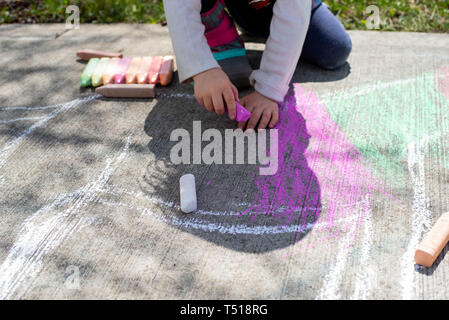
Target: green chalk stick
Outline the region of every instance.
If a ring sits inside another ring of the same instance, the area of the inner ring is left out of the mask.
[[[97,87],[103,84],[102,79],[103,74],[105,71],[108,64],[110,60],[110,58],[104,57],[105,58],[101,58],[99,63],[96,66],[94,71],[93,72],[91,80],[92,84],[92,86]]]
[[[83,72],[81,76],[81,87],[87,87],[91,85],[91,81],[92,75],[97,65],[100,60],[99,58],[94,58],[90,59]]]

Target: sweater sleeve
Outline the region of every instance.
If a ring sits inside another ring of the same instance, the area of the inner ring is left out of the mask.
[[[279,102],[282,101],[289,88],[289,83],[292,77],[301,53],[308,28],[311,14],[311,0],[277,0],[273,8],[273,16],[270,27],[270,35],[267,40],[265,50],[262,56],[260,68],[251,74],[250,79],[256,90],[263,95]]]
[[[209,69],[220,67],[214,58],[204,35],[205,28],[201,21],[201,0],[163,0],[164,7],[170,35],[175,53],[180,82],[184,82],[190,80],[193,76]]]

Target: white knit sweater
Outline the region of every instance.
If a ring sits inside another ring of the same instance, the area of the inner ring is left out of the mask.
[[[259,70],[254,70],[250,77],[251,82],[259,93],[276,101],[282,101],[288,90],[288,86],[301,53],[309,24],[311,13],[311,0],[276,0],[273,9],[273,16],[270,27],[270,35],[266,43]],[[177,61],[180,82],[188,81],[195,75],[209,69],[219,67],[211,52],[204,35],[205,28],[202,23],[200,14],[201,8],[201,0],[163,0],[170,34]]]

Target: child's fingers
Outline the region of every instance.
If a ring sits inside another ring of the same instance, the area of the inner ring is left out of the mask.
[[[239,103],[249,111],[251,112],[252,110],[252,108],[248,106],[246,106],[246,100],[245,98],[247,97],[244,97]],[[242,131],[244,130],[246,125],[248,121],[244,121],[246,122],[238,122],[237,128],[241,129]]]
[[[216,94],[212,96],[213,107],[216,113],[221,116],[222,115],[224,114],[224,106],[223,99],[221,94]]]
[[[234,99],[237,101],[239,101],[239,97],[238,90],[233,84],[231,84],[232,92],[233,90]]]
[[[195,97],[197,101],[200,105],[204,107],[205,106],[202,98],[198,97],[195,95]]]
[[[271,119],[269,126],[271,128],[273,128],[277,123],[279,119],[279,112],[280,111],[277,110],[273,111]]]
[[[211,97],[207,97],[207,96],[203,98],[204,105],[203,106],[210,112],[214,110],[214,109]]]
[[[263,113],[258,126],[258,130],[260,131],[265,130],[272,117],[272,111],[268,109],[265,109]]]
[[[247,100],[246,97],[246,96],[242,98],[242,99],[238,101],[240,104],[251,112],[249,109],[249,106],[246,105]]]
[[[234,97],[234,93],[233,95],[232,89],[228,89],[223,92],[223,96],[225,100],[229,117],[231,120],[235,120],[236,114],[236,107]]]
[[[262,114],[262,111],[258,109],[254,110],[253,110],[251,114],[251,117],[248,122],[247,129],[254,129],[259,121],[260,118]]]

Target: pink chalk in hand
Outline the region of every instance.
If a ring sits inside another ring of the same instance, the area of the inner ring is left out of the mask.
[[[236,101],[235,100],[236,108],[236,118],[235,120],[239,122],[245,122],[250,119],[251,115],[251,113]],[[228,110],[226,106],[225,107],[225,112],[228,113]]]

